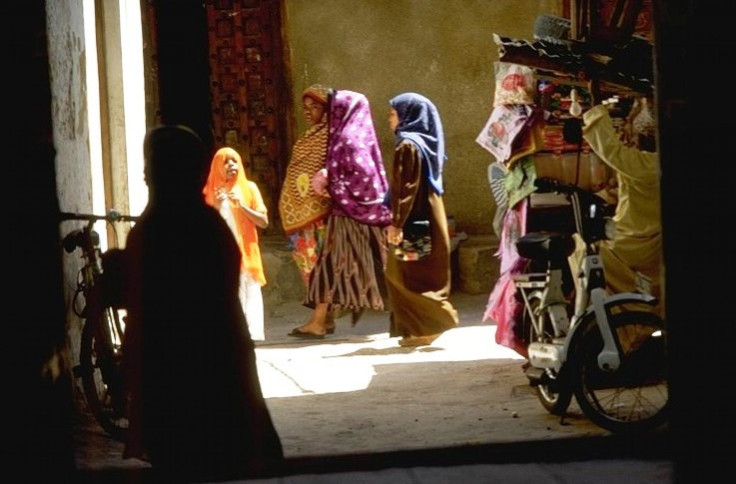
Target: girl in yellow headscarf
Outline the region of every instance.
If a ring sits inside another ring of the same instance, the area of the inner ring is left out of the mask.
[[[241,157],[235,149],[225,147],[218,150],[213,157],[207,182],[203,190],[206,203],[218,210],[232,231],[241,252],[240,298],[247,321],[252,340],[265,340],[263,299],[261,287],[266,284],[259,244],[258,228],[266,228],[269,224],[267,210],[257,185],[247,179]]]

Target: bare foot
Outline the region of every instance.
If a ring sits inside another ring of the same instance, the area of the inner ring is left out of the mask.
[[[305,337],[313,336],[319,338],[323,338],[326,333],[330,332],[327,325],[328,305],[320,302],[316,307],[309,321],[301,326],[296,328],[288,334],[292,336]],[[331,332],[334,332],[334,323]]]
[[[306,324],[301,326],[294,329],[287,335],[306,339],[323,339],[326,333],[326,330],[323,326],[315,325],[311,323]]]
[[[324,324],[315,323],[310,321],[297,329],[303,332],[308,332],[314,334],[320,334],[325,335],[326,331]]]

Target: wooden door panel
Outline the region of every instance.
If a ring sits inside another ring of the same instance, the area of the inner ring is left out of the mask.
[[[285,112],[286,96],[282,51],[280,2],[264,0],[209,0],[205,2],[208,27],[211,96],[213,108],[213,134],[216,148],[228,145],[238,150],[242,155],[249,178],[258,184],[268,208],[271,221],[269,232],[280,232],[277,204],[284,171],[288,162],[289,142],[287,120],[278,114]]]

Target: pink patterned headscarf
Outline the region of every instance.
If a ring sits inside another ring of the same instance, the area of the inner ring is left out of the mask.
[[[329,136],[326,163],[328,174],[328,189],[333,200],[332,215],[346,216],[364,224],[383,227],[389,225],[391,220],[390,211],[383,201],[389,188],[368,100],[363,94],[345,90],[333,91],[330,101],[329,128]]]

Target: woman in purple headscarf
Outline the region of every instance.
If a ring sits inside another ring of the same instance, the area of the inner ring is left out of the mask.
[[[389,188],[368,100],[363,94],[345,90],[331,92],[329,104],[329,128],[326,167],[315,176],[312,185],[316,193],[332,198],[332,208],[328,218],[324,246],[310,276],[305,305],[315,308],[309,322],[289,332],[291,336],[309,339],[322,339],[327,331],[326,320],[329,307],[359,311],[366,308],[382,310],[384,306],[378,283],[382,275],[386,259],[385,228],[390,222],[390,212],[384,202]]]
[[[439,114],[434,104],[424,96],[414,93],[403,93],[390,100],[389,124],[395,135],[395,148],[391,184],[391,224],[388,229],[388,243],[398,247],[404,238],[406,228],[411,221],[428,221],[432,249],[425,257],[403,260],[392,255],[388,258],[385,278],[392,310],[391,315],[390,336],[401,336],[400,346],[429,345],[443,332],[458,325],[458,313],[448,299],[451,285],[449,231],[442,197],[443,191],[442,173],[445,160],[444,134]]]

